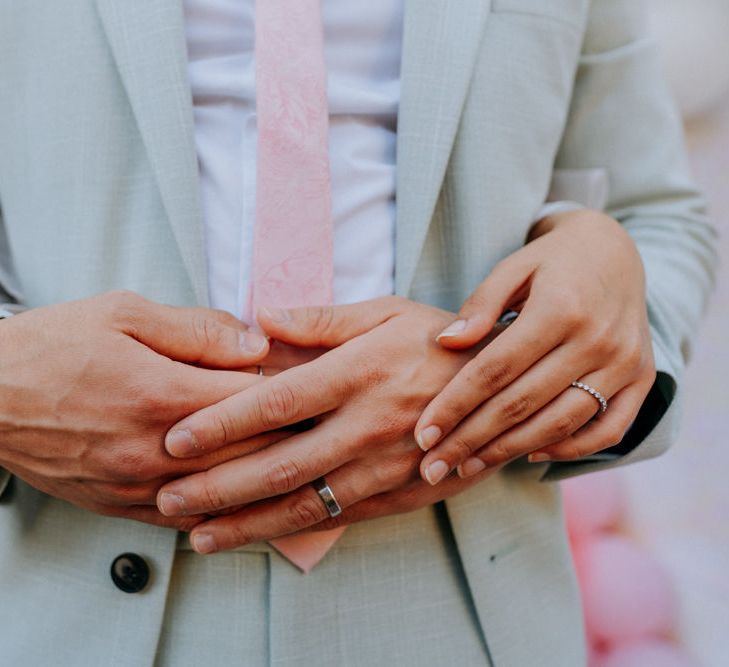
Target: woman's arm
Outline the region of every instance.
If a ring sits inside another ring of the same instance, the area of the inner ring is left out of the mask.
[[[697,323],[705,308],[716,270],[715,231],[706,219],[704,202],[689,176],[680,119],[663,76],[655,46],[647,33],[641,9],[631,0],[595,0],[592,5],[566,127],[554,168],[559,169],[606,169],[609,179],[608,215],[619,223],[635,244],[644,268],[647,321],[657,376],[632,425],[619,445],[602,456],[552,463],[545,473],[549,480],[657,456],[669,445],[677,429],[680,410],[680,389],[684,369],[692,347]],[[425,411],[415,433],[420,435],[429,425],[452,419],[468,386],[462,373]],[[472,313],[482,298],[465,306],[469,318],[480,324],[440,340],[444,346],[461,347],[474,341],[493,326],[497,312],[475,318]],[[546,444],[541,452],[557,460],[571,437],[555,444],[534,441],[535,450]],[[443,453],[450,428],[425,460],[423,470]],[[460,463],[466,458],[450,454],[447,460]],[[463,437],[456,435],[457,447],[465,450]],[[484,361],[489,361],[489,348],[480,353]],[[502,347],[512,334],[511,330],[503,335]],[[515,453],[502,445],[503,454]]]

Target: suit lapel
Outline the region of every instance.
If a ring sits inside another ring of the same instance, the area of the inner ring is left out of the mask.
[[[194,141],[191,95],[188,79],[183,10],[179,0],[96,0],[100,16],[105,30],[154,172],[164,205],[199,304],[207,304],[206,274],[202,217],[199,199],[198,171]]]
[[[583,632],[578,593],[567,540],[562,523],[561,498],[557,485],[539,482],[545,468],[530,468],[530,464],[516,463],[465,491],[446,500],[445,504],[465,576],[493,665],[550,665],[550,655],[581,654]],[[538,628],[539,632],[524,636],[522,628]],[[575,632],[565,637],[564,627],[572,627]],[[584,657],[568,664],[585,664]]]
[[[443,179],[490,5],[490,0],[406,0],[397,149],[397,250],[396,291],[404,295],[408,293]],[[156,177],[163,202],[199,303],[207,304],[206,272],[190,90],[187,76],[183,13],[179,0],[151,0],[142,3],[131,0],[95,0]]]
[[[445,173],[490,6],[492,0],[405,0],[404,34],[401,73],[401,96],[398,123],[397,148],[397,241],[396,292],[405,296],[409,290]]]

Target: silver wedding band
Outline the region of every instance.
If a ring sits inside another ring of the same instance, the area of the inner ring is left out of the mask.
[[[334,518],[342,513],[342,509],[335,497],[332,490],[327,483],[324,477],[322,477],[311,483],[323,502],[331,518]]]
[[[598,411],[602,414],[606,412],[608,407],[608,403],[607,400],[599,391],[587,384],[579,381],[573,381],[570,386],[583,390],[588,393],[598,401],[600,407]]]

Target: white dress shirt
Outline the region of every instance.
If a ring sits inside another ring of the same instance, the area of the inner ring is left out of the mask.
[[[350,303],[394,293],[396,129],[400,89],[400,70],[403,23],[403,0],[322,0],[330,121],[329,140],[334,230],[334,303]],[[255,218],[256,164],[256,120],[254,38],[255,0],[185,0],[189,71],[194,107],[195,135],[200,171],[211,305],[242,317],[248,289]],[[536,218],[577,206],[554,204],[541,210]]]
[[[403,9],[403,0],[370,0],[366,2],[322,1],[330,117],[330,155],[334,233],[334,295],[336,303],[354,302],[392,293],[394,288],[395,206],[395,154]],[[194,104],[195,134],[200,170],[211,305],[242,316],[248,287],[255,215],[256,165],[256,123],[254,45],[254,0],[185,0],[189,69]]]

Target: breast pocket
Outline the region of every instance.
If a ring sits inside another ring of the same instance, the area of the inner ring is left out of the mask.
[[[583,39],[586,11],[585,0],[492,0],[491,12],[485,28],[480,56],[472,81],[470,100],[482,115],[484,124],[491,119],[503,140],[509,140],[513,156],[531,155],[552,164],[566,122]]]

